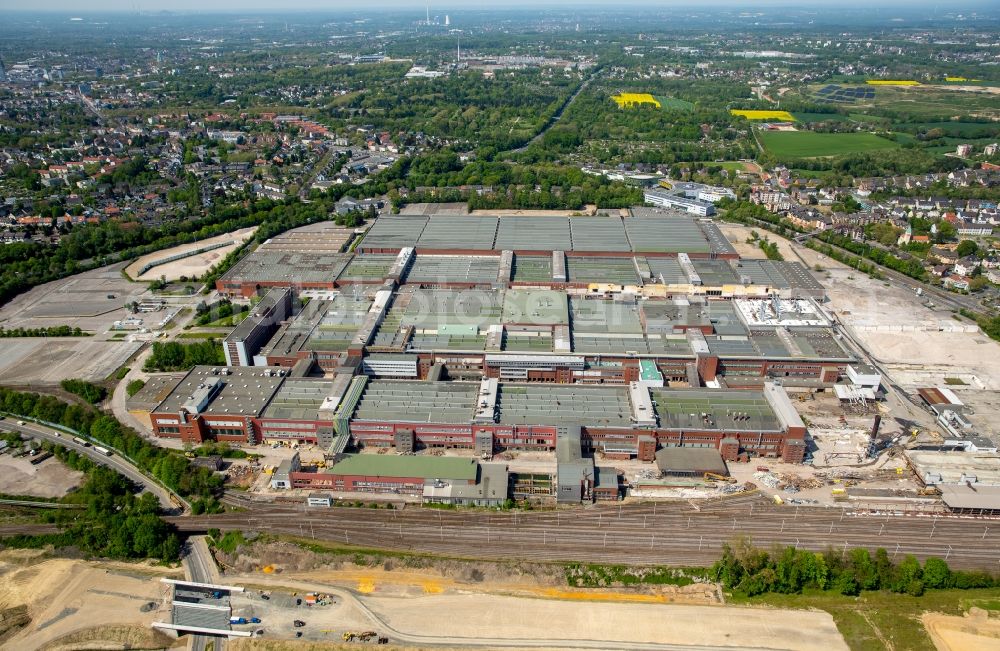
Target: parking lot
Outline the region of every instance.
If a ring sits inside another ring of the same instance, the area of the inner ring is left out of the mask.
[[[90,381],[102,381],[110,375],[141,347],[141,342],[111,341],[98,341],[91,337],[54,339],[42,338],[4,339],[0,351],[0,375],[7,385],[58,384],[63,378],[78,378]]]
[[[8,329],[20,327],[37,328],[65,325],[96,333],[103,333],[110,328],[113,322],[125,318],[129,313],[124,306],[129,303],[141,300],[142,295],[149,292],[144,283],[134,283],[123,277],[121,273],[124,263],[119,263],[41,285],[15,298],[0,309],[0,325]]]

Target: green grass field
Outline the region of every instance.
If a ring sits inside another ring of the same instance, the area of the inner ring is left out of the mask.
[[[724,161],[720,162],[710,161],[701,161],[687,164],[693,167],[718,167],[730,171],[744,171],[746,167],[745,163],[738,161]]]
[[[864,592],[858,597],[848,597],[827,593],[809,592],[799,595],[768,594],[752,598],[734,598],[731,602],[757,606],[766,605],[784,608],[803,609],[816,608],[830,613],[852,651],[883,651],[887,648],[911,651],[937,651],[919,618],[923,612],[938,612],[956,616],[973,606],[993,610],[1000,606],[1000,588],[976,590],[932,590],[919,597],[883,592]]]
[[[956,115],[974,115],[993,118],[1000,117],[1000,103],[998,95],[986,92],[968,92],[939,87],[917,86],[919,87],[879,87],[874,101],[875,109],[885,108],[905,117],[905,121],[925,120],[929,122],[949,118]]]
[[[661,109],[666,110],[690,111],[694,109],[694,104],[690,102],[680,99],[662,96],[654,96],[661,104]]]
[[[759,133],[762,144],[771,152],[780,158],[803,158],[835,156],[867,151],[898,148],[899,144],[869,133],[816,133],[804,131],[794,132],[767,132],[763,131]]]
[[[821,122],[844,122],[849,121],[848,116],[837,113],[817,113],[793,112],[793,114],[798,121],[807,124]]]

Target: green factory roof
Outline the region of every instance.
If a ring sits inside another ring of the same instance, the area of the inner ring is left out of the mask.
[[[345,456],[328,471],[335,474],[376,477],[420,477],[426,479],[468,480],[473,481],[477,480],[478,463],[475,459],[454,457],[412,456],[395,456],[368,454],[356,454]]]
[[[640,362],[640,379],[644,381],[653,381],[655,380],[662,381],[663,377],[653,360],[643,359]]]

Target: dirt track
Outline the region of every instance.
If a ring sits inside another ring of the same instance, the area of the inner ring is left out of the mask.
[[[232,244],[156,266],[139,275],[139,270],[146,264],[189,251],[194,251],[213,244],[236,241],[241,242],[251,238],[257,227],[241,229],[237,231],[159,251],[140,257],[128,266],[125,271],[132,279],[139,281],[150,281],[164,277],[168,280],[178,280],[181,276],[192,277],[199,276],[216,264],[232,251],[237,248],[238,244]]]
[[[994,651],[1000,647],[1000,620],[977,616],[974,608],[971,616],[960,617],[944,615],[936,613],[924,613],[922,620],[932,640],[939,651]]]

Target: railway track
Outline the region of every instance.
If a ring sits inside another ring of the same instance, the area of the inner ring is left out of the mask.
[[[284,534],[354,546],[475,558],[544,561],[684,565],[707,565],[718,559],[722,544],[740,536],[749,536],[758,547],[791,546],[820,552],[828,548],[886,548],[891,556],[942,557],[955,568],[997,570],[1000,565],[1000,521],[929,515],[856,514],[842,509],[774,506],[758,496],[696,509],[686,504],[601,506],[571,511],[527,512],[443,511],[419,508],[391,511],[341,507],[324,510],[289,504],[256,505],[248,512],[167,519],[184,532],[200,532],[209,528],[249,530]]]

